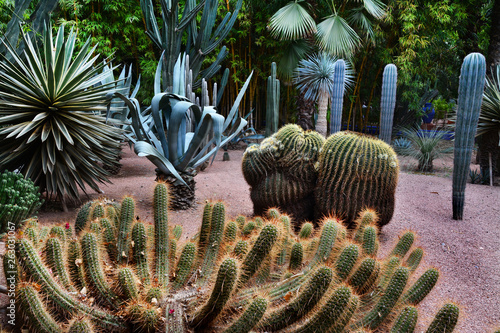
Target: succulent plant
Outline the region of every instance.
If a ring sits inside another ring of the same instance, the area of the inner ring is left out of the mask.
[[[470,164],[472,150],[474,146],[474,140],[482,103],[486,72],[486,61],[483,55],[476,53],[472,53],[464,58],[461,70],[458,99],[456,117],[454,151],[453,184],[452,202],[453,214],[453,219],[462,221],[465,201],[465,190]]]
[[[388,144],[392,143],[391,142],[392,130],[393,123],[394,111],[396,100],[397,74],[397,67],[393,64],[389,64],[384,67],[382,86],[381,102],[380,123],[380,131],[379,138]]]
[[[280,90],[280,81],[276,78],[277,72],[277,67],[275,61],[271,65],[271,74],[268,78],[267,83],[267,93],[266,116],[266,129],[265,133],[266,137],[267,137],[277,132],[279,123],[279,112]]]
[[[244,154],[242,162],[242,168],[245,179],[251,187],[251,198],[254,205],[254,211],[255,215],[262,215],[269,207],[279,207],[283,211],[293,216],[296,223],[312,219],[313,196],[312,196],[316,180],[316,171],[314,165],[317,160],[320,149],[324,141],[324,137],[313,131],[303,131],[298,125],[286,125],[273,135],[263,140],[261,144],[248,147]]]
[[[417,318],[417,306],[433,287],[437,278],[436,270],[431,268],[412,284],[408,283],[415,269],[399,263],[409,262],[416,250],[411,250],[415,235],[408,231],[396,245],[389,258],[377,259],[361,250],[370,247],[377,217],[374,211],[361,212],[356,230],[349,234],[339,220],[330,216],[315,233],[316,241],[311,238],[298,238],[288,224],[290,218],[274,208],[252,233],[244,236],[239,228],[234,239],[226,239],[224,231],[231,221],[226,221],[224,203],[207,203],[204,213],[202,228],[197,239],[184,244],[173,269],[168,268],[171,248],[168,243],[177,239],[169,234],[166,185],[159,183],[155,189],[153,214],[155,219],[153,235],[149,235],[143,222],[138,221],[129,229],[128,216],[134,205],[122,201],[122,213],[118,215],[118,228],[113,229],[116,238],[124,237],[131,239],[129,247],[124,247],[125,256],[109,256],[105,246],[106,234],[91,231],[91,214],[79,236],[68,238],[61,248],[71,265],[61,265],[69,277],[70,285],[64,286],[59,275],[44,262],[36,246],[47,248],[63,242],[56,236],[35,245],[26,232],[19,235],[16,245],[16,256],[23,274],[19,275],[16,296],[24,325],[34,332],[59,332],[68,326],[70,332],[89,332],[93,330],[111,332],[181,332],[210,330],[230,332],[269,331],[313,332],[373,330],[392,326],[392,332],[412,332]],[[450,303],[439,311],[429,330],[452,331],[458,316],[458,307]],[[291,252],[282,266],[279,261],[284,248],[289,248]],[[35,222],[29,225],[37,235],[41,229]],[[112,218],[105,208],[104,220]],[[61,260],[58,254],[50,260]],[[415,267],[420,260],[412,259]],[[268,274],[260,274],[265,267]],[[134,201],[129,196],[123,201]]]
[[[379,216],[378,226],[383,226],[391,220],[394,211],[395,195],[399,169],[397,157],[391,147],[382,141],[369,136],[351,132],[338,132],[329,137],[322,147],[318,160],[318,178],[315,190],[315,213],[317,217],[335,214],[341,218],[349,227],[353,227],[353,223],[361,210],[367,207],[373,208]]]
[[[39,190],[30,179],[26,179],[20,174],[8,171],[5,171],[0,174],[0,236],[10,230],[14,230],[21,227],[21,222],[32,216],[40,207],[43,201],[40,198]]]
[[[94,112],[105,109],[104,105],[111,84],[95,86],[108,74],[100,72],[105,64],[94,64],[97,57],[92,56],[95,49],[90,47],[90,38],[77,53],[75,47],[77,34],[71,30],[66,39],[63,26],[60,27],[55,39],[52,34],[52,26],[47,26],[42,36],[42,43],[24,33],[23,40],[26,46],[23,57],[18,56],[12,45],[5,45],[13,61],[6,61],[5,55],[0,55],[5,61],[0,62],[0,70],[2,78],[0,82],[0,140],[2,144],[0,155],[0,170],[19,170],[27,178],[33,179],[42,192],[56,196],[64,202],[66,196],[75,199],[79,198],[79,189],[85,190],[87,186],[99,193],[99,183],[108,182],[108,173],[102,166],[113,166],[120,151],[121,130],[107,124],[105,118]]]

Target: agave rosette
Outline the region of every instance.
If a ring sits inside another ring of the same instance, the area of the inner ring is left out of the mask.
[[[110,86],[114,86],[114,82],[96,86],[108,73],[101,73],[105,63],[93,66],[99,56],[93,56],[96,47],[91,48],[89,39],[79,52],[75,52],[76,33],[71,31],[65,40],[64,35],[64,28],[60,27],[54,40],[50,26],[43,34],[39,45],[27,35],[22,35],[26,46],[23,55],[18,55],[11,45],[5,44],[12,61],[3,55],[0,64],[0,140],[2,148],[0,152],[0,170],[10,170],[19,169],[50,195],[54,194],[62,198],[66,194],[73,198],[79,198],[79,188],[85,191],[86,184],[98,192],[98,183],[108,182],[107,172],[101,167],[112,163],[119,152],[121,135],[121,131],[107,124],[97,111],[105,110],[104,106]]]

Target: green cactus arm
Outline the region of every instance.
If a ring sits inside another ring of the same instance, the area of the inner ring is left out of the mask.
[[[302,224],[301,228],[299,232],[298,237],[301,239],[306,239],[310,237],[313,233],[314,231],[314,227],[312,223],[308,222],[307,222],[303,224]]]
[[[99,243],[98,242],[97,237],[94,233],[88,232],[81,237],[82,256],[86,279],[87,284],[101,302],[110,306],[115,309],[117,309],[119,305],[118,298],[108,283],[101,263]]]
[[[115,260],[119,263],[128,261],[130,246],[130,232],[135,215],[135,202],[133,198],[129,197],[125,197],[122,202],[121,209],[121,214],[119,222],[117,237],[117,246],[116,244],[117,251]]]
[[[189,325],[195,329],[200,328],[205,328],[216,319],[223,309],[226,303],[229,299],[232,293],[236,283],[238,274],[238,269],[237,260],[230,258],[223,261],[218,270],[217,277],[209,299],[194,315]]]
[[[187,243],[184,247],[177,263],[176,270],[175,279],[172,287],[174,290],[182,287],[186,283],[188,279],[194,263],[196,252],[196,245],[193,243]]]
[[[266,316],[259,325],[260,329],[264,331],[277,331],[283,329],[300,320],[311,311],[314,307],[321,299],[328,289],[333,279],[334,274],[331,268],[324,266],[317,269],[312,275],[297,297],[291,302]]]
[[[243,259],[246,255],[248,251],[248,242],[244,240],[241,240],[236,243],[236,244],[233,251],[234,256],[240,259]]]
[[[289,270],[293,271],[298,269],[302,267],[302,263],[304,256],[304,251],[303,246],[301,242],[295,242],[292,246],[289,263]]]
[[[217,260],[219,256],[220,245],[223,239],[223,235],[225,220],[225,205],[221,202],[217,202],[219,203],[214,204],[212,210],[211,225],[207,248],[206,247],[205,256],[203,262],[201,266],[202,278],[200,282],[202,285],[206,283],[211,276],[214,267]]]
[[[407,253],[410,249],[415,239],[415,235],[412,231],[408,231],[403,234],[400,238],[398,242],[390,254],[392,257],[392,255],[397,256],[402,259]]]
[[[84,230],[89,219],[91,208],[93,201],[88,201],[90,202],[85,203],[79,210],[76,217],[75,224],[75,231],[77,235],[83,230]]]
[[[378,232],[377,228],[374,226],[368,226],[364,228],[363,233],[362,244],[363,254],[368,256],[372,256],[376,257],[378,250],[379,247],[378,236],[377,237]]]
[[[31,331],[35,332],[52,333],[57,333],[61,331],[57,323],[47,310],[34,287],[32,285],[22,283],[16,290],[17,294],[16,299],[18,303],[16,308],[20,311],[23,317],[26,318],[25,323],[27,324]]]
[[[419,247],[418,247],[411,252],[407,259],[404,263],[404,266],[409,267],[411,272],[414,272],[418,267],[423,257],[424,253],[423,249]]]
[[[426,333],[440,332],[441,333],[452,333],[458,321],[459,315],[459,307],[452,303],[447,303],[440,309],[436,315],[426,331]]]
[[[137,300],[139,295],[138,287],[137,286],[136,279],[135,275],[130,267],[122,267],[118,272],[118,289],[123,297],[125,301],[130,301]]]
[[[240,317],[229,327],[222,332],[227,333],[247,333],[251,331],[259,322],[264,315],[266,311],[268,306],[268,302],[266,298],[259,296],[257,296],[250,305]]]
[[[80,318],[75,318],[69,325],[67,333],[91,333],[95,332],[93,328],[93,325],[88,320]]]
[[[223,236],[224,242],[229,243],[235,242],[236,240],[238,230],[238,226],[236,222],[235,221],[231,221],[227,223],[224,230],[224,238]]]
[[[66,271],[66,266],[64,262],[64,255],[63,248],[59,239],[55,237],[50,237],[47,241],[45,245],[44,252],[47,266],[53,271],[53,274],[64,287],[70,291],[74,290],[73,286],[70,284],[70,280]]]
[[[357,293],[362,294],[368,292],[372,288],[376,281],[378,277],[380,270],[380,264],[376,259],[372,258],[364,258],[359,265],[359,266],[354,269],[354,273],[349,277],[348,283]]]
[[[98,203],[93,206],[91,217],[91,220],[93,220],[101,218],[105,216],[105,211],[104,207],[102,203]]]
[[[366,314],[362,320],[363,326],[372,329],[376,329],[389,316],[400,297],[407,283],[409,275],[409,269],[405,267],[399,267],[395,272],[390,281],[382,296],[375,306],[373,307],[371,311]]]
[[[439,277],[439,271],[435,268],[430,268],[408,289],[402,297],[402,300],[407,303],[412,305],[416,305],[420,303],[428,294],[433,288],[437,282]]]
[[[338,279],[341,281],[345,280],[355,265],[357,261],[359,256],[360,250],[359,246],[356,244],[351,244],[347,243],[341,251],[339,256],[335,262],[335,267]]]
[[[335,220],[326,219],[323,223],[321,230],[321,234],[318,247],[315,255],[313,259],[311,260],[310,267],[314,267],[314,265],[318,264],[327,260],[328,259],[335,244],[337,240],[339,233],[339,229],[344,228]]]
[[[133,252],[133,256],[135,264],[137,275],[141,282],[145,285],[150,285],[151,281],[150,276],[150,268],[148,260],[147,239],[146,231],[145,227],[143,223],[139,222],[133,225],[132,232],[132,239],[134,243]]]
[[[391,328],[390,333],[413,333],[417,323],[418,316],[418,312],[416,308],[412,306],[405,306],[398,316],[395,321]]]
[[[109,258],[113,259],[117,257],[117,250],[116,246],[117,242],[116,235],[116,231],[114,227],[108,218],[102,218],[99,220],[100,224],[102,233],[102,240],[107,252]]]
[[[244,286],[248,281],[255,273],[263,262],[266,257],[271,251],[278,237],[278,228],[272,224],[268,224],[264,226],[259,235],[253,246],[246,256],[243,262],[242,267],[242,273],[239,280],[239,286]]]
[[[388,144],[391,144],[391,140],[393,127],[393,123],[394,111],[396,100],[397,74],[397,67],[393,64],[389,64],[384,67],[382,85],[382,89],[380,110],[380,131],[379,138],[384,141]]]
[[[154,216],[155,238],[155,277],[159,285],[166,287],[169,282],[169,240],[168,217],[168,193],[167,184],[159,183],[155,186],[153,199],[154,205]],[[122,211],[123,209],[123,203],[122,205]]]
[[[62,243],[63,245],[66,241],[66,233],[64,228],[60,226],[55,226],[51,228],[49,235],[50,236],[58,237]]]
[[[333,291],[328,297],[328,299],[314,315],[302,326],[293,331],[295,333],[318,333],[327,332],[342,319],[342,315],[348,308],[351,301],[352,293],[349,287],[345,286],[340,286]]]
[[[72,239],[68,241],[67,252],[67,264],[69,276],[71,282],[79,292],[86,284],[84,275],[83,262],[81,251],[80,243],[76,239]]]
[[[122,331],[126,328],[119,317],[110,314],[97,308],[88,306],[72,298],[65,289],[56,283],[42,262],[35,248],[25,239],[20,239],[16,244],[16,256],[28,276],[40,285],[43,292],[59,309],[68,314],[75,314],[79,312],[87,314],[98,326],[111,331]]]
[[[182,226],[178,225],[175,225],[172,231],[172,234],[174,238],[178,241],[181,238],[182,234]]]
[[[200,262],[199,263],[200,265],[205,256],[205,252],[207,248],[208,244],[211,227],[211,222],[213,205],[211,202],[207,202],[204,207],[203,213],[202,222],[200,229],[198,244],[197,249],[197,257]]]

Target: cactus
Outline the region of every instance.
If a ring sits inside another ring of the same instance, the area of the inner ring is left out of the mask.
[[[75,224],[75,230],[76,234],[78,234],[84,229],[85,229],[86,224],[89,219],[91,208],[94,202],[93,201],[89,201],[83,205],[79,210],[76,217]]]
[[[301,228],[299,232],[298,237],[302,239],[306,239],[310,237],[312,235],[314,231],[314,227],[312,223],[308,222],[307,222],[303,224],[302,224]]]
[[[82,320],[81,318],[77,318],[71,322],[68,329],[67,333],[90,333],[94,332],[94,330],[92,324],[87,320]]]
[[[396,100],[397,76],[397,67],[393,64],[387,64],[384,69],[382,83],[382,87],[380,111],[380,131],[379,138],[388,144],[391,144],[392,130],[393,123],[394,111]]]
[[[51,333],[56,333],[61,331],[57,323],[47,310],[39,296],[34,286],[27,284],[21,284],[17,289],[17,300],[18,302],[17,307],[20,311],[28,324],[31,331]]]
[[[447,333],[451,333],[454,329],[457,323],[459,314],[459,309],[457,305],[451,303],[447,303],[439,310],[434,319],[429,326],[426,333],[438,332]]]
[[[267,82],[267,91],[266,114],[266,125],[265,136],[268,137],[274,133],[278,131],[279,115],[280,89],[280,82],[277,78],[277,67],[275,61],[271,65],[271,76],[268,77]]]
[[[380,140],[361,134],[349,132],[339,132],[329,137],[323,146],[318,161],[318,179],[315,190],[315,209],[316,217],[327,216],[331,214],[337,214],[350,228],[354,227],[354,222],[360,211],[366,207],[373,207],[379,215],[378,227],[382,227],[390,221],[394,212],[395,192],[399,169],[397,157],[391,147]]]
[[[178,225],[175,225],[172,231],[172,235],[174,238],[174,239],[178,241],[180,238],[182,234],[182,226]]]
[[[148,266],[156,259],[155,244],[147,242],[157,234],[156,225],[168,232],[165,210],[159,206],[155,213],[164,217],[148,230],[142,221],[135,222],[129,236],[132,255],[128,266],[106,256],[107,228],[117,238],[124,220],[129,221],[129,214],[117,214],[117,229],[111,224],[112,218],[105,201],[93,203],[105,205],[105,216],[100,218],[99,224],[104,232],[97,234],[86,229],[81,235],[67,239],[65,245],[54,232],[45,245],[44,263],[30,238],[40,235],[40,227],[34,222],[29,223],[30,233],[19,234],[15,252],[22,274],[17,275],[18,286],[35,286],[39,296],[29,301],[31,305],[26,311],[36,311],[37,317],[26,312],[26,325],[34,330],[47,331],[37,328],[50,322],[54,331],[60,332],[72,327],[87,331],[124,332],[128,331],[145,332],[167,331],[172,332],[200,331],[233,332],[266,331],[302,332],[381,331],[390,327],[397,331],[412,332],[413,309],[433,287],[437,278],[437,269],[429,268],[412,286],[406,284],[422,258],[422,248],[412,249],[415,236],[409,233],[403,235],[388,259],[378,261],[367,249],[377,242],[374,224],[378,217],[373,210],[361,212],[356,229],[349,233],[336,217],[325,219],[316,233],[316,238],[298,238],[292,229],[293,219],[273,209],[270,220],[261,217],[262,225],[247,236],[237,231],[237,222],[226,221],[224,203],[210,204],[204,217],[206,232],[202,243],[202,231],[197,238],[186,243],[179,241],[180,253],[174,269],[161,282],[155,277],[156,267]],[[443,309],[431,327],[442,328],[459,313]],[[69,284],[62,284],[59,271],[65,271],[69,278]],[[166,196],[160,183],[156,198]],[[4,256],[4,266],[17,265]],[[171,248],[166,258],[173,261],[175,257]],[[20,297],[18,293],[16,297],[17,304],[27,304]],[[68,260],[58,268],[61,257]],[[201,254],[197,248],[203,245],[206,250]],[[408,259],[400,266],[408,251]],[[126,201],[122,207],[127,210]],[[354,240],[360,234],[360,241]]]
[[[416,308],[412,306],[406,306],[401,312],[398,316],[393,325],[391,329],[390,333],[413,333],[417,322],[418,312]]]
[[[120,262],[128,260],[129,253],[130,247],[130,231],[131,229],[135,211],[135,202],[133,198],[129,197],[125,197],[123,201],[122,201],[120,222],[118,226],[117,244],[116,246],[117,250],[116,257],[116,262]]]
[[[312,219],[313,193],[316,180],[316,171],[314,165],[317,160],[319,151],[324,141],[324,137],[313,131],[303,131],[298,125],[286,125],[273,135],[265,140],[258,146],[251,146],[245,151],[242,162],[242,170],[246,181],[251,187],[251,198],[254,205],[254,215],[262,215],[269,207],[277,207],[285,213],[291,215],[296,223]]]
[[[137,275],[141,282],[146,285],[150,285],[150,275],[148,259],[147,252],[147,239],[145,227],[143,223],[135,223],[132,229],[132,239],[134,243],[133,252],[133,256],[135,264]]]
[[[55,226],[53,227],[52,227],[50,231],[49,236],[58,237],[63,244],[65,243],[66,239],[66,233],[62,226]]]
[[[206,303],[194,316],[190,324],[195,328],[200,327],[205,327],[213,321],[221,312],[225,304],[229,299],[237,280],[238,272],[238,267],[236,259],[228,259],[224,260],[219,269],[216,281],[209,299]]]
[[[165,286],[168,284],[169,265],[169,243],[168,220],[168,192],[167,185],[163,183],[158,183],[154,190],[154,196],[153,200],[154,204],[155,251],[155,278],[159,284]],[[124,208],[122,203],[122,216]]]
[[[136,279],[132,270],[130,267],[124,267],[119,270],[118,275],[118,289],[121,293],[123,297],[126,301],[137,300],[138,298],[138,289],[136,283]]]
[[[330,125],[330,134],[333,134],[341,130],[343,105],[345,85],[345,69],[346,65],[344,59],[338,59],[334,65],[333,84],[332,89],[330,94],[331,102]]]
[[[466,182],[469,170],[472,150],[474,147],[474,140],[480,113],[486,74],[486,62],[484,56],[478,53],[471,53],[465,57],[462,65],[460,77],[455,128],[453,178],[453,190],[452,197],[453,219],[462,221],[464,208]]]
[[[376,256],[379,247],[377,234],[378,232],[377,228],[374,226],[368,226],[364,228],[363,233],[362,245],[363,251],[364,254],[370,256]]]
[[[53,274],[64,287],[70,290],[72,289],[71,287],[69,278],[66,272],[66,268],[64,263],[63,252],[63,247],[59,239],[55,237],[51,237],[46,241],[44,252],[47,266],[53,271]]]
[[[104,244],[108,255],[108,257],[113,259],[117,257],[116,236],[116,232],[114,227],[111,223],[108,218],[101,218],[99,222],[103,235],[102,234]]]
[[[6,233],[10,230],[18,229],[22,226],[22,222],[34,214],[39,209],[43,202],[40,198],[39,187],[34,185],[33,181],[24,178],[22,174],[7,171],[3,171],[0,175],[0,236]]]

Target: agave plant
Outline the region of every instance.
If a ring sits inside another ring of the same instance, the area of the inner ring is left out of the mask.
[[[120,130],[105,123],[105,119],[94,112],[105,109],[98,106],[104,104],[111,83],[95,87],[103,78],[102,69],[105,64],[94,64],[98,56],[93,56],[95,48],[91,48],[89,39],[79,52],[75,52],[76,33],[72,31],[65,40],[64,29],[61,25],[54,40],[51,27],[45,28],[40,46],[33,39],[24,34],[25,57],[18,56],[11,44],[3,43],[13,61],[9,61],[3,54],[0,64],[0,170],[21,170],[25,177],[33,179],[36,185],[50,196],[55,195],[62,200],[65,209],[64,195],[76,200],[79,196],[79,188],[85,191],[87,185],[95,191],[99,191],[98,183],[108,182],[107,173],[102,166],[112,164],[119,152],[121,134]]]
[[[400,146],[397,150],[398,154],[405,156],[410,156],[414,158],[418,161],[418,165],[417,170],[424,172],[433,172],[433,161],[444,154],[451,153],[454,149],[450,147],[443,147],[439,145],[441,141],[445,136],[449,135],[449,131],[437,130],[423,131],[416,127],[411,128],[406,128],[402,129],[402,133],[405,138],[411,142],[411,146]]]
[[[491,152],[492,158],[492,168],[493,172],[498,172],[497,159],[500,153],[500,144],[499,140],[500,136],[500,66],[496,66],[495,71],[491,73],[491,76],[487,78],[485,85],[485,89],[483,94],[483,98],[476,135],[482,137],[479,141],[479,148],[481,152],[480,164],[482,173],[487,173],[486,170],[489,170],[489,155]]]
[[[219,149],[231,141],[244,127],[248,121],[238,116],[238,108],[250,81],[252,74],[247,79],[226,118],[217,112],[216,106],[209,106],[209,95],[205,82],[203,86],[201,99],[194,96],[191,90],[192,85],[192,71],[190,71],[188,58],[179,58],[173,88],[173,93],[162,92],[160,88],[162,60],[159,61],[155,79],[155,93],[151,105],[142,112],[138,100],[133,97],[129,98],[119,93],[116,93],[127,105],[131,113],[132,128],[133,134],[128,136],[134,147],[135,154],[146,157],[156,166],[157,178],[167,181],[171,186],[171,208],[176,209],[186,209],[192,206],[194,199],[195,184],[194,177],[197,173],[197,169],[210,159],[214,159]],[[220,99],[215,88],[212,95],[212,102],[216,105]]]
[[[308,100],[318,101],[318,117],[316,125],[316,131],[325,136],[327,135],[327,115],[328,101],[334,82],[334,78],[336,58],[325,53],[316,54],[306,59],[301,60],[295,72],[294,81],[300,91],[304,93],[304,98]],[[346,62],[344,84],[347,89],[353,85],[354,72],[348,62]]]

